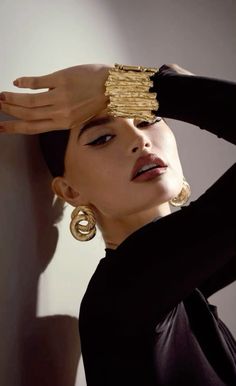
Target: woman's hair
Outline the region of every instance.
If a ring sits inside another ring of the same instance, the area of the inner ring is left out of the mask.
[[[64,161],[65,157],[66,150],[70,134],[70,130],[59,130],[55,131],[47,132],[39,134],[39,140],[40,148],[42,152],[44,159],[52,176],[55,177],[64,175],[65,167]]]

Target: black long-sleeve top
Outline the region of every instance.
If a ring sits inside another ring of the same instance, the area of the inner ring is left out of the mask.
[[[216,307],[209,304],[206,298],[236,279],[236,162],[199,198],[180,210],[158,219],[142,227],[129,236],[114,250],[106,248],[106,257],[101,259],[91,279],[81,304],[79,320],[79,327],[87,386],[143,386],[166,385],[211,386],[236,385],[236,342],[228,329],[218,316]],[[236,83],[197,76],[180,75],[164,64],[153,77],[154,86],[149,91],[156,91],[159,104],[158,116],[171,118],[188,122],[208,131],[236,145]]]

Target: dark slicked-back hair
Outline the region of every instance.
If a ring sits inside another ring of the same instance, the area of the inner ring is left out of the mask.
[[[63,176],[65,171],[65,166],[64,162],[66,150],[70,134],[70,130],[57,130],[39,134],[39,141],[41,150],[46,163],[52,176],[55,177],[59,176]]]

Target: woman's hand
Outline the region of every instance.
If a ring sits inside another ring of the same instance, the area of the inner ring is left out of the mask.
[[[22,88],[41,89],[48,88],[48,91],[34,94],[24,93],[2,92],[0,96],[1,111],[19,119],[0,122],[0,131],[4,131],[10,133],[35,134],[43,132],[64,129],[72,129],[81,125],[102,111],[106,109],[110,98],[105,96],[105,82],[108,78],[110,66],[103,64],[85,64],[63,69],[48,75],[35,77],[22,77],[13,82],[15,86]],[[195,75],[175,64],[167,64],[168,67],[180,74],[189,75]]]
[[[177,64],[166,64],[168,65],[164,65],[166,66],[170,68],[170,69],[175,71],[177,73],[181,75],[196,75],[191,72],[181,67]]]
[[[33,94],[27,93],[1,92],[0,97],[1,109],[2,111],[19,119],[14,121],[8,121],[0,122],[0,125],[6,133],[36,134],[43,132],[64,129],[72,129],[81,125],[106,108],[109,98],[105,96],[105,82],[108,78],[110,66],[103,64],[87,64],[72,67],[54,72],[48,75],[35,77],[22,77],[13,82],[15,86],[22,88],[39,89],[48,88],[48,91]]]

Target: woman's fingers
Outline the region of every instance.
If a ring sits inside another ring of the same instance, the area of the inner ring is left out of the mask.
[[[188,70],[181,67],[177,64],[167,64],[167,66],[171,68],[179,74],[186,75],[196,75],[194,74]]]
[[[54,121],[50,120],[32,121],[22,121],[18,120],[20,121],[8,121],[0,122],[0,133],[1,131],[1,124],[3,128],[3,133],[12,134],[26,134],[30,135],[31,134],[37,134],[49,131],[57,130],[61,130],[61,128],[57,128]],[[62,129],[66,129],[68,128],[64,128]]]
[[[20,88],[40,89],[43,88],[52,88],[56,87],[58,82],[57,82],[56,78],[55,73],[50,74],[41,76],[23,77],[18,78],[12,83],[16,86]]]
[[[35,120],[43,120],[52,118],[52,108],[49,106],[42,107],[38,107],[31,109],[30,108],[13,105],[2,102],[1,103],[1,110],[5,113],[26,121],[30,120],[34,121]]]
[[[48,105],[55,103],[55,91],[53,90],[34,94],[22,93],[7,92],[5,91],[1,92],[0,96],[0,100],[9,104],[16,105],[24,107],[38,107]]]
[[[1,108],[2,112],[7,114],[12,117],[18,118],[20,120],[2,121],[0,123],[1,128],[2,126],[3,131],[10,133],[10,132],[17,133],[34,134],[42,131],[57,130],[70,128],[74,127],[83,120],[84,114],[86,119],[87,115],[85,111],[78,106],[77,107],[73,106],[72,107],[60,106],[61,107],[50,106],[30,108],[7,104],[8,103],[1,102]],[[73,118],[76,111],[76,119]],[[46,124],[51,123],[48,125]]]
[[[72,108],[72,110],[66,108],[62,108],[46,114],[45,113],[46,108],[35,108],[31,119],[29,117],[32,113],[29,109],[16,106],[5,105],[4,110],[7,114],[21,118],[20,120],[10,120],[0,121],[0,132],[19,134],[37,134],[43,132],[58,130],[77,129],[80,125],[85,123],[106,107],[102,102],[98,102],[98,107],[95,113],[91,113],[89,109],[89,105],[94,105],[94,98],[84,102],[79,106]],[[35,117],[36,116],[35,111],[37,111],[37,116],[40,117],[42,113],[43,118],[36,120]],[[23,115],[24,116],[28,117],[21,120]],[[14,111],[10,110],[14,107]],[[48,115],[47,119],[44,118]],[[75,113],[76,119],[74,117]]]

